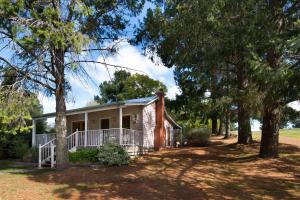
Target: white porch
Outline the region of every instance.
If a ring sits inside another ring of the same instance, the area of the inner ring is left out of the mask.
[[[139,154],[142,146],[143,140],[143,136],[142,131],[140,131],[129,129],[123,129],[115,128],[113,129],[101,129],[97,130],[77,131],[73,133],[67,137],[67,147],[69,152],[75,151],[79,148],[83,147],[99,147],[104,145],[108,143],[115,143],[119,144],[127,149],[130,155],[135,155]],[[52,168],[54,167],[55,161],[55,156],[56,138],[55,138],[43,144],[39,144],[38,148],[39,150],[39,167],[40,167],[49,160]]]
[[[141,107],[135,107],[113,106],[115,107],[104,108],[82,112],[72,112],[72,114],[67,114],[67,130],[68,134],[67,139],[67,143],[68,151],[75,151],[79,148],[90,147],[100,147],[107,143],[116,143],[125,147],[130,154],[137,154],[136,150],[143,146],[143,135],[141,119],[141,114],[142,110]],[[51,161],[51,165],[53,168],[55,161],[55,145],[56,143],[55,134],[36,134],[36,121],[40,118],[36,118],[33,120],[32,141],[32,146],[37,146],[39,150],[39,166],[48,161]],[[52,117],[56,115],[51,115]]]

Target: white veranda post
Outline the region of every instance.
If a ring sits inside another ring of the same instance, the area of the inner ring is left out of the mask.
[[[88,124],[88,114],[89,113],[85,112],[85,129],[84,142],[84,146],[87,146],[87,138]]]
[[[122,115],[123,117],[122,111],[122,107],[120,107],[119,110],[119,127],[120,131],[119,129],[120,135],[120,139],[119,137],[120,142],[119,140],[120,145],[122,145],[122,137],[123,133],[121,132],[123,132],[122,125]]]
[[[32,147],[35,147],[36,145],[36,120],[33,120],[32,123]]]

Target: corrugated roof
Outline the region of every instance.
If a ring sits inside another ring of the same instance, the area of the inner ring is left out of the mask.
[[[131,99],[123,101],[113,102],[95,105],[91,106],[87,106],[79,108],[67,110],[66,113],[68,115],[82,112],[86,112],[94,110],[107,108],[111,107],[113,108],[119,106],[123,106],[142,105],[146,105],[156,100],[157,98],[157,96],[152,96],[148,97],[134,99]],[[52,113],[47,113],[40,116],[36,116],[32,117],[35,119],[42,118],[48,118],[55,117],[56,113],[54,112]]]
[[[134,99],[125,100],[125,102],[124,100],[125,104],[147,104],[157,99],[157,96],[149,96],[151,97],[147,97]]]

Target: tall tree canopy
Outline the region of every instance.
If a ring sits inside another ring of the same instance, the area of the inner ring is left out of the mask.
[[[100,95],[95,97],[98,102],[106,102],[104,103],[115,101],[119,101],[129,99],[139,98],[151,96],[155,95],[158,90],[162,89],[166,93],[168,88],[161,82],[150,78],[149,76],[140,74],[131,74],[125,70],[121,70],[114,73],[114,78],[110,81],[106,81],[100,84],[99,88],[100,90]]]
[[[196,114],[200,109],[193,109],[197,104],[199,108],[207,103],[205,92],[209,92],[209,98],[212,103],[212,109],[207,110],[212,119],[223,115],[219,111],[225,110],[227,115],[231,109],[236,109],[239,128],[239,135],[238,142],[247,144],[251,139],[250,118],[258,109],[263,117],[261,152],[261,157],[272,157],[278,155],[278,133],[282,107],[288,103],[299,98],[299,12],[299,1],[290,0],[278,1],[280,0],[260,1],[255,0],[243,1],[227,0],[217,1],[199,0],[197,1],[157,1],[155,8],[148,10],[147,15],[137,33],[136,42],[142,44],[148,52],[157,53],[162,59],[165,65],[169,67],[175,65],[177,81],[187,101],[185,106],[191,106]],[[225,97],[224,109],[217,109],[216,102]]]
[[[57,168],[64,168],[68,166],[68,155],[66,137],[66,106],[65,101],[70,85],[66,79],[66,74],[81,73],[81,76],[88,76],[85,69],[86,63],[98,63],[102,64],[104,63],[92,58],[98,51],[113,52],[116,50],[111,44],[122,36],[126,27],[128,26],[128,17],[134,16],[140,12],[145,0],[106,0],[102,1],[74,0],[54,0],[50,1],[30,0],[4,0],[0,2],[0,30],[1,48],[0,60],[3,64],[0,69],[1,70],[7,66],[15,69],[21,78],[22,86],[32,89],[44,90],[48,94],[56,95],[56,112],[57,164]]]

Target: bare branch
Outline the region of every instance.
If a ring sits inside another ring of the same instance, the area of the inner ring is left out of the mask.
[[[128,67],[118,65],[110,64],[103,62],[98,61],[86,60],[78,60],[80,61],[75,61],[65,64],[65,66],[66,66],[77,63],[95,63],[109,66],[117,68],[120,68],[130,70],[139,72],[144,74],[146,73],[140,70],[135,69]]]
[[[26,79],[28,79],[35,83],[39,84],[40,85],[45,88],[49,89],[51,91],[55,92],[55,89],[51,87],[51,86],[44,83],[43,82],[32,77],[31,78],[31,74],[29,72],[25,72],[19,69],[19,68],[12,64],[6,59],[0,56],[0,60],[1,60],[7,64],[9,66],[13,68]]]
[[[85,49],[81,50],[82,52],[91,51],[108,51],[113,52],[116,50],[113,48],[92,48],[90,49]],[[76,51],[73,50],[69,50],[65,52],[71,52],[69,53],[74,52]]]

